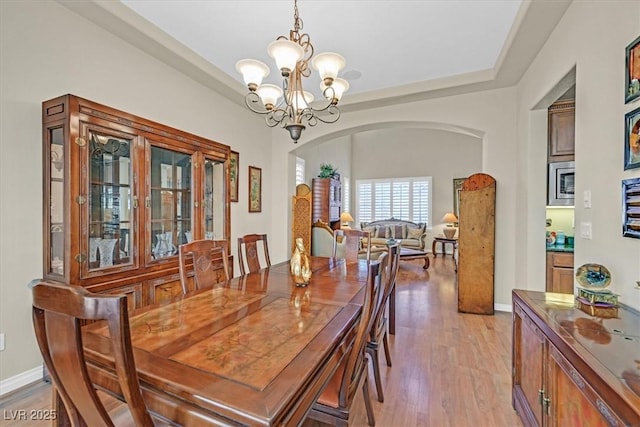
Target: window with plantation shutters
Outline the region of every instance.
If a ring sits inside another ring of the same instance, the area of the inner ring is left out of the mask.
[[[431,226],[431,177],[414,177],[410,178],[356,180],[356,211],[357,222],[367,222],[392,218],[427,224],[427,228]]]
[[[296,158],[296,186],[300,184],[305,183],[304,177],[305,173],[305,160],[301,158],[297,157]]]

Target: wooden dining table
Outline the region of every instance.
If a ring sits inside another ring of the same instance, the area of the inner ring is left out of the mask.
[[[196,291],[161,304],[143,308],[130,315],[130,327],[136,365],[145,400],[151,411],[180,425],[297,425],[302,422],[352,345],[364,295],[367,272],[367,261],[349,262],[325,257],[309,257],[313,273],[308,287],[297,287],[289,271],[289,262],[284,262],[244,276],[234,278],[213,288]],[[114,368],[106,326],[96,323],[83,327],[84,346],[92,380],[97,386],[121,398]]]

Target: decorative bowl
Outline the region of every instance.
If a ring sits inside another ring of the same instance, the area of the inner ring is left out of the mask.
[[[609,286],[611,279],[611,274],[607,268],[599,264],[584,264],[577,269],[576,274],[576,279],[579,284],[585,288],[589,289],[600,290],[604,289]]]

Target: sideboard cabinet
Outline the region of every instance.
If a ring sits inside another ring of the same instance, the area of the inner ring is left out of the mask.
[[[513,406],[526,426],[640,426],[640,314],[624,306],[604,310],[593,306],[581,306],[574,301],[574,295],[513,290],[513,365],[512,394]]]
[[[94,292],[123,293],[129,297],[130,309],[168,299],[181,289],[178,272],[177,246],[193,239],[206,239],[224,240],[229,250],[230,233],[229,168],[230,147],[72,95],[65,95],[43,103],[43,144],[44,246],[43,261],[45,278],[65,283],[84,286]]]

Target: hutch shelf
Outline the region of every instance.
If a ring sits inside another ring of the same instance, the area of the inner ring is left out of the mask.
[[[43,102],[43,115],[44,274],[46,279],[85,287],[93,292],[127,294],[130,309],[159,302],[181,292],[178,269],[177,246],[193,239],[213,239],[225,241],[228,251],[230,238],[229,176],[230,147],[72,95],[65,95]]]

